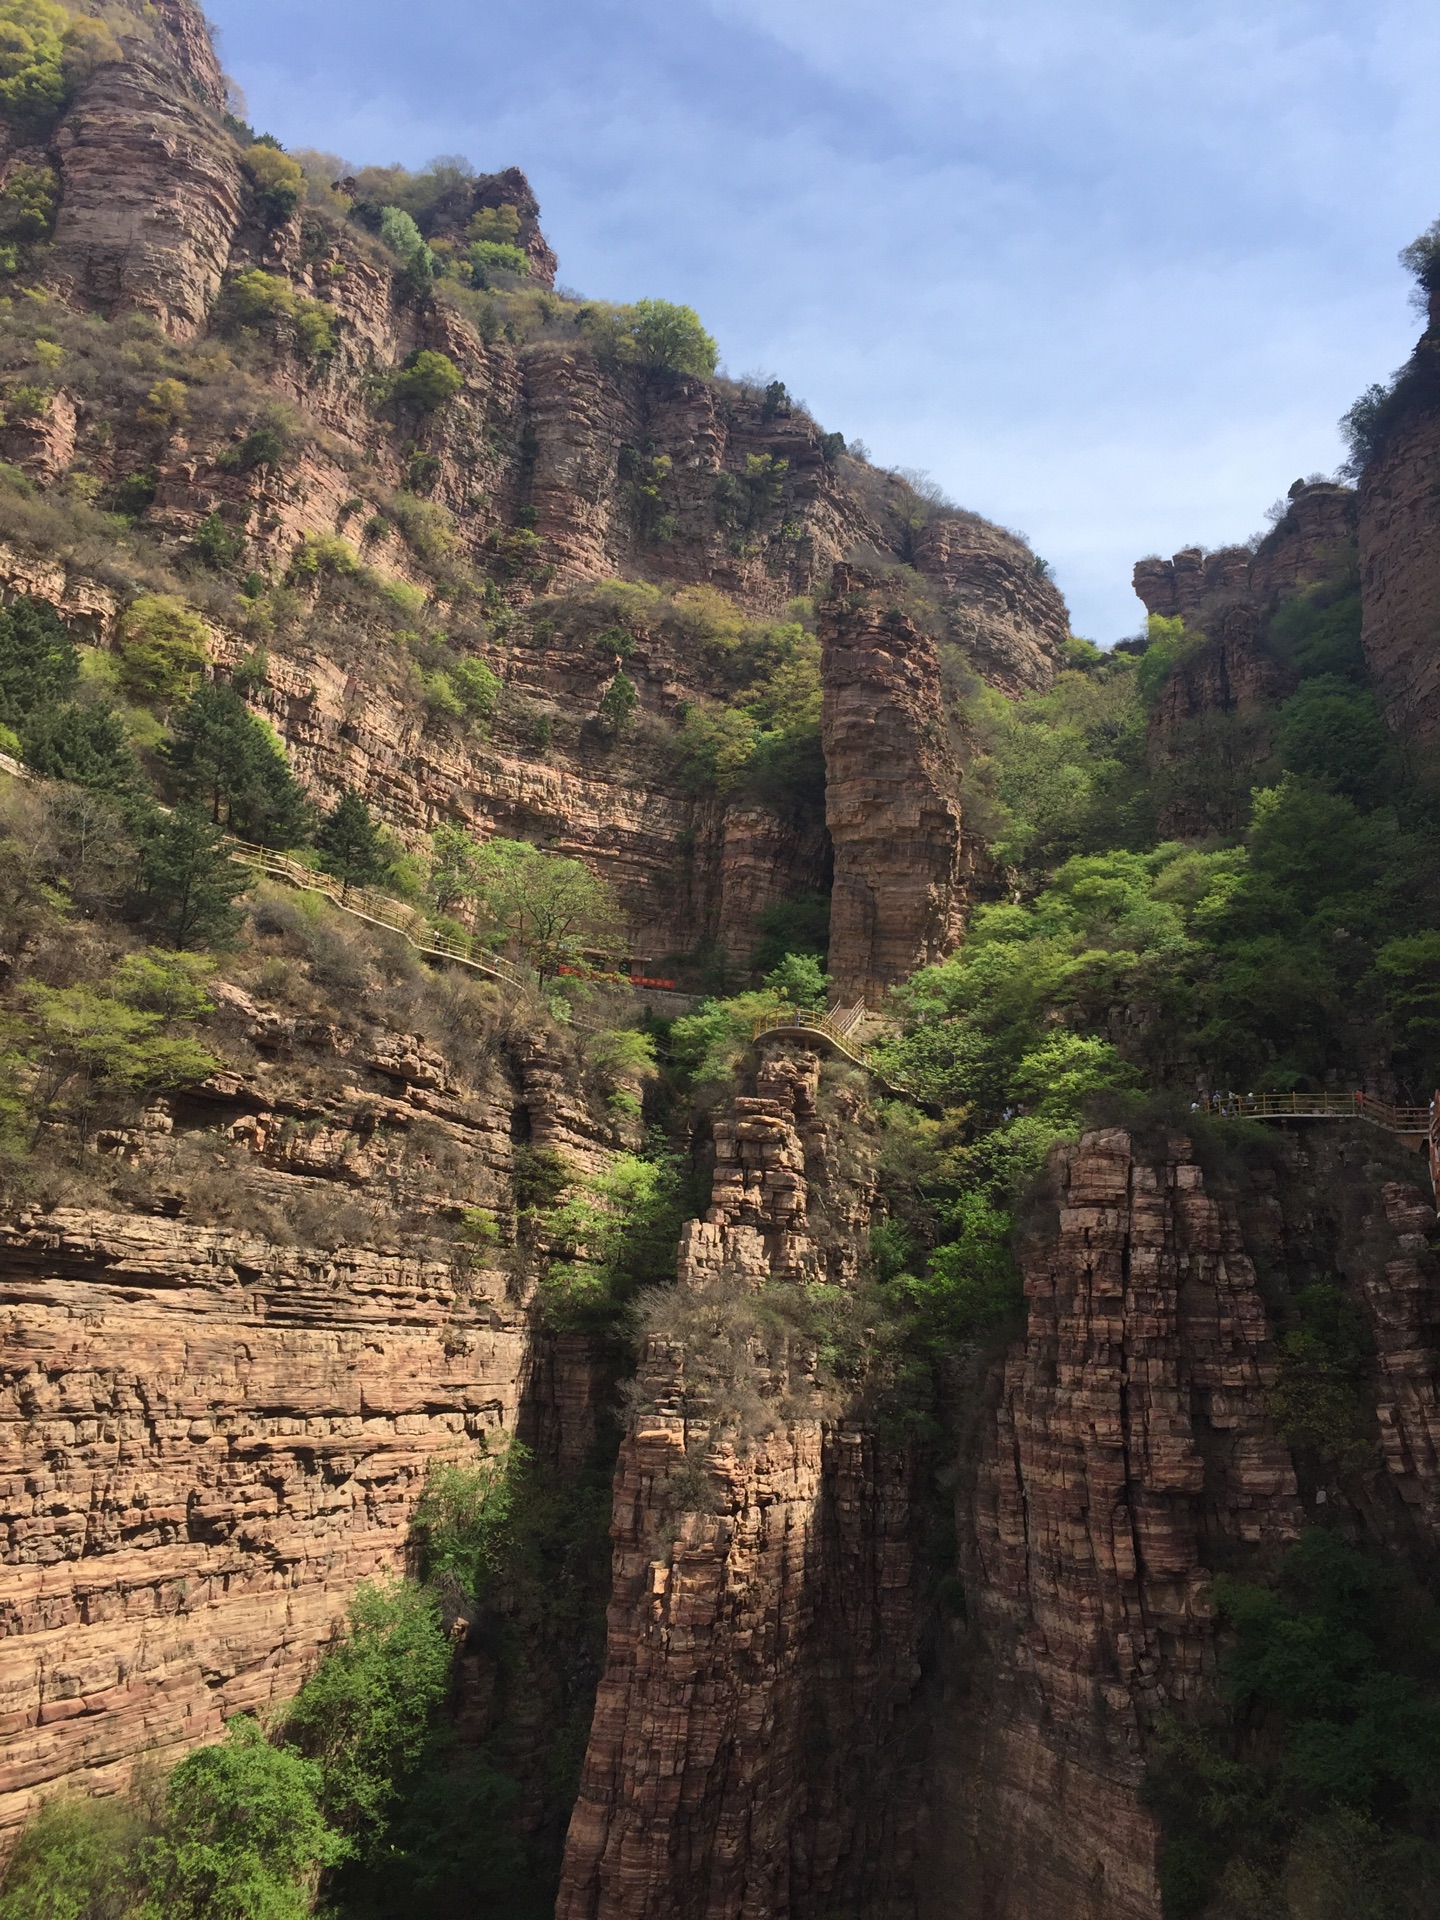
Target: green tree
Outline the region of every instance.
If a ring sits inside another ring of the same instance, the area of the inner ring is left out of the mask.
[[[777,965],[765,975],[763,984],[769,990],[779,995],[788,1005],[811,1011],[823,1011],[831,984],[818,956],[810,953],[786,953]]]
[[[352,886],[377,886],[387,877],[390,865],[381,832],[362,797],[356,791],[347,788],[317,831],[315,843],[321,854],[323,868],[343,881],[346,892]]]
[[[428,292],[434,280],[435,258],[411,214],[397,206],[389,205],[382,208],[379,223],[380,237],[404,263],[410,291],[418,297]]]
[[[622,669],[617,671],[599,704],[597,711],[598,717],[607,730],[618,733],[627,730],[639,701],[639,696],[632,682]]]
[[[138,975],[118,975],[107,991],[83,983],[63,989],[32,984],[24,993],[28,1027],[21,1044],[31,1072],[31,1101],[37,1129],[60,1118],[87,1138],[97,1102],[105,1096],[161,1090],[205,1078],[217,1065],[215,1057],[190,1033],[183,1031],[186,1015],[171,1017],[134,1003]]]
[[[345,1844],[327,1825],[318,1805],[320,1769],[297,1753],[270,1744],[256,1721],[241,1716],[229,1723],[227,1741],[192,1753],[173,1770],[167,1783],[162,1832],[140,1848],[148,1894],[142,1909],[144,1920],[307,1920],[319,1871],[342,1858]]]
[[[718,359],[718,348],[692,307],[654,299],[641,299],[626,310],[624,332],[634,358],[645,368],[706,377],[714,374]]]
[[[141,1889],[135,1852],[144,1830],[135,1808],[121,1798],[87,1799],[66,1796],[47,1801],[19,1835],[0,1883],[0,1920],[129,1920]]]
[[[256,201],[266,221],[271,224],[279,224],[292,216],[303,194],[305,177],[299,163],[267,140],[258,142],[246,150],[243,156],[243,164],[256,190]]]
[[[270,729],[251,713],[233,687],[206,681],[176,714],[165,755],[181,794],[188,802],[208,807],[212,821],[241,837],[271,846],[295,846],[309,837],[312,810],[289,770],[282,747]]]
[[[251,884],[248,872],[225,853],[222,830],[195,808],[181,805],[168,816],[156,814],[141,830],[141,847],[135,908],[138,917],[168,945],[177,948],[226,945],[238,928],[242,917],[231,903]]]
[[[578,861],[544,851],[524,842],[495,839],[476,849],[472,871],[482,918],[488,927],[515,944],[542,975],[554,973],[566,959],[586,952],[613,953],[620,947],[619,910],[612,888]]]
[[[52,607],[30,598],[20,598],[0,611],[0,721],[16,729],[38,708],[52,707],[68,700],[78,683],[80,670],[79,653]]]
[[[291,1704],[283,1735],[319,1765],[321,1805],[332,1824],[348,1837],[361,1861],[384,1854],[388,1823],[421,1759],[434,1718],[449,1689],[452,1657],[435,1596],[417,1586],[399,1582],[387,1586],[362,1584],[351,1605],[346,1636],[328,1654]]]
[[[26,764],[45,778],[67,782],[123,800],[135,800],[145,789],[147,784],[120,714],[107,704],[71,702],[56,707],[38,706],[21,725],[20,736]]]
[[[117,647],[122,685],[139,700],[170,703],[196,686],[209,661],[208,632],[199,616],[174,596],[150,593],[139,596],[121,618]]]

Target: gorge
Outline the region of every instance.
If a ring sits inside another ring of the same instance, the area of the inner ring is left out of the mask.
[[[1048,570],[1022,539],[857,456],[783,388],[723,378],[697,316],[660,300],[620,307],[565,294],[524,174],[369,167],[341,178],[239,120],[192,0],[7,0],[0,153],[0,1615],[0,1916],[560,1915],[560,1920],[1242,1920],[1440,1913],[1440,1420],[1434,1189],[1415,1140],[1360,1117],[1266,1126],[1211,1109],[1244,1087],[1425,1107],[1440,1083],[1440,781],[1437,777],[1440,237],[1415,256],[1432,308],[1413,362],[1356,412],[1349,479],[1297,481],[1262,541],[1136,564],[1147,631],[1108,653],[1077,637]]]

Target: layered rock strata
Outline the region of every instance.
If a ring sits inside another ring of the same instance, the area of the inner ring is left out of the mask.
[[[764,1394],[777,1407],[770,1430],[744,1438],[718,1416],[725,1389],[699,1347],[674,1333],[650,1339],[639,1376],[640,1403],[620,1452],[612,1532],[616,1546],[607,1657],[569,1839],[557,1913],[565,1920],[777,1920],[783,1915],[898,1917],[913,1911],[912,1861],[920,1766],[914,1713],[918,1619],[913,1477],[907,1455],[844,1419],[781,1410],[804,1381],[779,1345],[756,1355]],[[728,1300],[771,1284],[806,1285],[823,1257],[808,1229],[806,1167],[824,1164],[827,1128],[813,1111],[819,1061],[805,1056],[768,1064],[757,1095],[740,1099],[719,1129],[712,1206],[682,1237],[678,1283],[695,1335],[724,1334]]]
[[[1158,1713],[1184,1709],[1214,1687],[1216,1655],[1206,1589],[1219,1543],[1239,1545],[1262,1563],[1295,1538],[1304,1518],[1291,1459],[1266,1419],[1265,1393],[1277,1363],[1252,1260],[1234,1207],[1213,1199],[1185,1141],[1151,1161],[1120,1131],[1092,1134],[1059,1156],[1059,1233],[1026,1261],[1027,1339],[1011,1351],[961,1526],[968,1616],[948,1656],[930,1812],[929,1876],[920,1911],[952,1920],[1160,1920],[1154,1824],[1138,1799],[1148,1733]]]
[[[823,736],[826,766],[826,819],[834,854],[828,967],[841,1001],[878,1004],[887,986],[951,951],[961,935],[971,854],[964,837],[960,801],[961,770],[950,739],[935,642],[873,576],[840,566],[822,614]]]
[[[1429,327],[1417,346],[1415,364],[1426,384],[1429,404],[1416,404],[1394,424],[1378,457],[1367,464],[1360,480],[1359,540],[1364,616],[1362,635],[1366,658],[1386,717],[1392,729],[1427,747],[1440,738],[1440,641],[1434,612],[1440,600],[1440,417],[1435,404],[1435,371],[1440,350],[1440,296],[1431,295]]]

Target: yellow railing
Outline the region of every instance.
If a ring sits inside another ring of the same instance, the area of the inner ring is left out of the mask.
[[[834,1009],[820,1015],[810,1010],[787,1008],[756,1018],[752,1024],[752,1038],[759,1038],[763,1032],[778,1030],[791,1030],[820,1033],[850,1050],[851,1038],[865,1017],[866,1009],[863,1001],[848,1009]]]
[[[1220,1117],[1268,1119],[1301,1118],[1360,1118],[1397,1133],[1429,1135],[1432,1125],[1432,1108],[1397,1106],[1357,1092],[1327,1094],[1261,1093],[1214,1095],[1204,1102],[1202,1109]]]

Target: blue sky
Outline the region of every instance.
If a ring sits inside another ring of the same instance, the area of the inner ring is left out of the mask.
[[[1417,329],[1395,252],[1440,213],[1440,9],[1432,0],[516,0],[210,0],[225,59],[259,128],[362,164],[464,153],[483,171],[519,164],[534,184],[564,286],[617,301],[649,295],[691,302],[717,337],[729,372],[782,377],[826,426],[863,440],[880,464],[927,469],[956,500],[1030,536],[1068,594],[1076,630],[1109,643],[1137,626],[1129,569],[1143,553],[1247,538],[1295,476],[1333,468],[1343,454],[1335,422],[1358,392],[1403,361]]]

